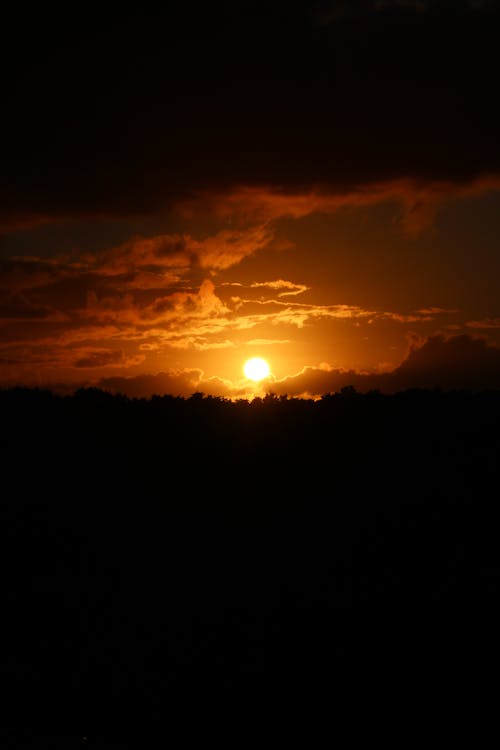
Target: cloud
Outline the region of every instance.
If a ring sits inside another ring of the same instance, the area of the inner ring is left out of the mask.
[[[484,339],[463,335],[447,338],[440,336],[429,337],[422,347],[412,349],[407,358],[394,373],[398,379],[412,378],[418,381],[417,385],[431,387],[436,384],[447,388],[472,387],[498,387],[500,383],[500,348],[491,345]]]
[[[47,381],[47,373],[57,370],[64,373],[66,377],[71,370],[100,369],[115,368],[125,369],[141,364],[145,358],[143,353],[126,354],[122,349],[113,349],[95,345],[89,346],[80,342],[70,346],[58,343],[49,339],[30,343],[29,345],[14,342],[0,345],[0,363],[10,369],[2,374],[2,383],[30,383]]]
[[[500,171],[499,174],[485,174],[465,181],[436,180],[414,180],[409,178],[338,187],[326,184],[304,191],[282,191],[268,186],[238,187],[223,193],[201,193],[177,204],[176,209],[187,218],[205,214],[215,216],[222,220],[236,220],[242,224],[267,223],[283,218],[299,219],[315,213],[330,214],[347,207],[363,207],[389,202],[396,202],[401,206],[400,225],[403,231],[411,235],[417,234],[433,225],[436,215],[440,208],[449,201],[472,197],[500,189]]]
[[[294,326],[299,329],[320,320],[350,320],[355,321],[364,320],[369,324],[379,321],[390,321],[400,323],[423,323],[432,322],[437,315],[448,314],[452,312],[440,308],[404,313],[364,308],[360,306],[343,304],[326,305],[295,302],[278,298],[283,295],[277,295],[277,298],[259,299],[236,297],[232,297],[232,303],[238,312],[238,326],[249,328],[259,324],[266,323],[275,326],[282,324]]]
[[[454,314],[459,311],[456,309],[447,309],[433,306],[435,307],[423,308],[417,311],[418,314],[426,316],[428,315],[431,316],[443,314]]]
[[[200,267],[206,269],[223,270],[239,263],[245,258],[254,254],[268,245],[273,238],[273,230],[266,224],[262,224],[243,231],[223,230],[216,235],[198,243],[196,249]]]
[[[467,328],[482,330],[493,329],[500,329],[500,318],[494,317],[496,318],[487,318],[480,320],[469,321],[465,324]]]
[[[173,291],[169,294],[154,295],[150,300],[137,299],[132,293],[115,294],[98,298],[95,292],[88,292],[86,307],[79,311],[82,318],[93,323],[102,323],[128,325],[161,325],[175,328],[187,323],[191,325],[196,321],[203,323],[219,317],[229,312],[227,307],[215,293],[214,283],[209,279],[205,279],[197,290],[189,291]]]
[[[0,290],[4,290],[9,293],[36,289],[47,286],[63,278],[69,277],[74,274],[80,274],[88,268],[88,264],[79,260],[71,260],[64,256],[44,258],[29,256],[13,257],[0,259]]]
[[[146,237],[138,236],[95,257],[93,265],[101,274],[109,276],[123,276],[139,287],[149,288],[154,286],[155,280],[158,288],[169,282],[177,280],[188,270],[194,266],[202,269],[219,271],[238,264],[245,258],[264,248],[273,240],[274,234],[273,229],[265,222],[241,229],[224,229],[202,239],[196,238],[188,234],[161,235]]]
[[[413,346],[405,360],[391,372],[381,373],[358,372],[333,368],[327,364],[317,367],[306,367],[298,374],[270,384],[270,390],[278,394],[318,396],[331,392],[335,392],[346,386],[352,385],[360,391],[379,390],[386,392],[394,392],[411,388],[421,388],[466,389],[479,390],[500,388],[500,348],[488,344],[485,340],[464,335],[446,338],[440,334],[428,338],[419,346]]]
[[[202,392],[207,395],[230,396],[231,389],[227,382],[218,378],[204,378],[203,372],[198,369],[186,369],[182,370],[172,370],[168,372],[160,372],[156,374],[148,374],[131,377],[116,377],[104,378],[97,382],[96,386],[114,393],[121,393],[133,398],[148,398],[154,395],[168,395],[188,397],[197,392]]]
[[[282,279],[277,279],[279,280],[264,282],[255,282],[250,285],[251,288],[257,288],[262,287],[274,290],[287,290],[285,291],[279,291],[277,297],[294,296],[309,290],[310,287],[302,284],[298,284]]]
[[[311,288],[303,284],[299,284],[283,279],[271,280],[273,281],[256,282],[245,284],[238,282],[222,282],[220,286],[224,287],[226,286],[251,289],[258,288],[276,290],[287,290],[278,292],[278,297],[293,296],[297,295],[309,290]]]
[[[0,323],[5,322],[9,323],[25,321],[43,321],[52,323],[63,322],[67,321],[67,316],[61,312],[48,305],[30,302],[22,292],[15,292],[11,294],[0,295]]]
[[[482,176],[500,173],[500,112],[496,95],[498,56],[496,33],[500,11],[498,2],[482,0],[379,0],[316,5],[316,16],[335,17],[335,22],[316,23],[308,1],[288,5],[284,14],[281,4],[245,3],[236,14],[230,4],[211,5],[186,17],[186,11],[164,7],[154,17],[143,14],[136,24],[110,23],[109,33],[100,37],[97,24],[84,43],[62,49],[56,44],[24,46],[22,60],[6,41],[5,60],[16,58],[16,66],[3,65],[2,106],[9,115],[1,121],[0,223],[5,227],[67,218],[135,217],[158,213],[201,194],[230,194],[239,188],[262,187],[283,195],[307,195],[317,188],[330,195],[352,195],[355,190],[407,180],[423,185],[466,185]],[[31,38],[40,39],[54,31],[39,18]],[[234,255],[216,251],[208,262],[224,265]],[[176,29],[165,45],[164,28]],[[28,34],[30,19],[23,18],[23,33]]]
[[[110,366],[117,367],[130,366],[130,364],[137,364],[143,358],[135,358],[127,363],[122,350],[100,349],[86,350],[85,353],[74,361],[73,366],[80,369],[94,368],[98,368]]]

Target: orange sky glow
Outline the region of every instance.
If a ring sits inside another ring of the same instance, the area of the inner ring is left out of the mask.
[[[478,200],[485,196],[490,202],[489,211],[497,210],[500,195],[491,179],[448,191],[442,186],[414,189],[419,221],[412,217],[409,185],[391,186],[339,197],[316,194],[286,196],[253,189],[197,201],[155,219],[159,225],[176,224],[175,231],[147,231],[126,220],[119,229],[128,238],[97,250],[71,245],[57,253],[33,255],[38,238],[57,238],[58,224],[12,234],[17,251],[3,261],[2,279],[9,292],[3,304],[0,378],[4,384],[66,385],[101,385],[147,395],[154,387],[185,396],[195,391],[232,398],[256,395],[242,374],[243,362],[257,355],[269,361],[272,373],[264,385],[267,389],[309,396],[318,396],[317,373],[327,388],[329,372],[333,390],[341,372],[375,375],[392,371],[431,336],[486,336],[492,345],[499,342],[500,325],[493,291],[474,298],[462,285],[477,266],[478,254],[487,257],[491,247],[476,218]],[[455,227],[456,216],[468,217],[470,224],[465,235]]]

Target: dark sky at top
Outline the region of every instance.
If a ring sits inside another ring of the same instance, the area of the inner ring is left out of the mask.
[[[347,186],[404,177],[461,181],[500,169],[500,108],[497,90],[499,4],[491,0],[372,0],[344,2],[277,2],[170,3],[148,9],[71,4],[62,8],[14,6],[2,11],[1,81],[3,105],[1,148],[0,211],[4,222],[36,214],[71,215],[151,211],[198,190],[225,189],[236,184],[269,185],[292,191],[315,185],[341,191]]]

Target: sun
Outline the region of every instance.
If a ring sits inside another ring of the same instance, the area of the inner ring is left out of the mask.
[[[255,357],[246,361],[243,369],[246,377],[247,378],[254,381],[259,381],[269,376],[270,370],[268,363],[263,358]]]

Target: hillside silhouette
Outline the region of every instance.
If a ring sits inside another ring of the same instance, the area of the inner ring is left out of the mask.
[[[316,401],[274,396],[234,402],[197,393],[188,398],[164,396],[138,400],[87,388],[65,397],[41,390],[20,388],[0,391],[3,477],[2,524],[4,599],[2,678],[10,717],[43,716],[48,723],[62,713],[73,727],[117,729],[126,714],[160,721],[167,711],[231,700],[252,701],[257,696],[331,701],[339,712],[352,699],[374,701],[388,679],[391,705],[425,693],[428,699],[463,699],[498,667],[498,598],[500,590],[498,459],[500,452],[500,392],[413,390],[386,396],[376,391],[362,394],[349,387]]]

